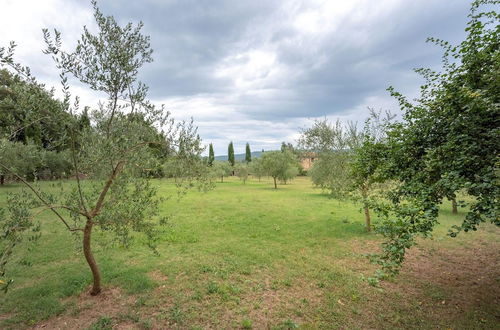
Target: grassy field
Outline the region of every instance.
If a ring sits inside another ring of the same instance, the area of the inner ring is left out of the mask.
[[[175,196],[162,206],[162,212],[171,217],[171,226],[165,229],[158,244],[160,255],[156,256],[139,242],[140,236],[128,250],[110,243],[105,234],[96,232],[93,248],[104,279],[105,290],[99,297],[90,297],[86,292],[90,284],[90,273],[71,235],[47,214],[44,219],[43,236],[36,245],[19,250],[12,261],[9,276],[15,278],[15,283],[6,295],[0,294],[0,328],[23,328],[27,327],[107,329],[111,328],[250,329],[334,328],[356,329],[379,328],[450,328],[454,329],[495,328],[500,320],[498,309],[500,269],[499,230],[487,224],[475,234],[465,234],[453,239],[446,236],[447,228],[461,221],[463,214],[452,215],[448,204],[443,206],[440,222],[433,239],[423,241],[411,251],[400,276],[384,283],[378,288],[369,285],[366,278],[372,276],[374,268],[363,254],[376,251],[381,237],[364,232],[363,217],[357,205],[330,199],[312,187],[309,178],[299,178],[274,190],[269,180],[249,180],[245,186],[235,178],[231,178],[207,193],[192,191],[177,203],[173,184],[165,180],[156,181],[162,194]],[[5,195],[20,188],[19,184],[0,187],[0,203],[5,203]]]

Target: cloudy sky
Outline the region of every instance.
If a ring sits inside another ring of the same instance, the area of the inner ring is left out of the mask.
[[[114,16],[120,23],[144,21],[144,33],[151,36],[154,62],[147,65],[141,73],[141,80],[150,86],[150,98],[156,103],[166,105],[177,119],[187,119],[193,117],[206,144],[213,142],[217,154],[226,154],[228,141],[234,141],[236,153],[244,152],[245,143],[249,142],[253,150],[277,149],[282,141],[295,143],[300,129],[309,126],[314,118],[344,119],[362,121],[367,115],[367,106],[398,111],[396,105],[385,89],[391,85],[410,96],[417,94],[421,79],[411,69],[418,67],[439,67],[441,51],[438,47],[425,43],[426,37],[433,36],[456,42],[462,40],[470,2],[465,0],[343,0],[144,0],[140,1],[102,0],[98,3],[105,14]],[[41,28],[57,28],[62,32],[64,45],[71,48],[85,24],[92,30],[95,26],[89,1],[73,0],[0,0],[0,46],[6,46],[12,39],[18,44],[17,59],[32,68],[35,75],[49,86],[59,87],[57,74],[48,56],[41,54],[44,47]],[[80,95],[86,104],[93,105],[101,96],[75,84],[74,93]]]

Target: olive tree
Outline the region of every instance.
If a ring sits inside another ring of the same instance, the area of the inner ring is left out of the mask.
[[[235,167],[235,170],[236,174],[245,185],[249,175],[249,165],[248,165],[245,163],[237,163]]]
[[[159,216],[158,205],[161,201],[156,195],[156,189],[142,173],[151,166],[153,145],[165,145],[179,153],[199,155],[202,150],[195,126],[184,123],[175,123],[167,111],[150,103],[147,98],[148,87],[136,79],[143,65],[152,61],[152,51],[149,37],[141,33],[142,23],[120,26],[112,16],[105,16],[93,1],[94,16],[98,30],[95,35],[85,28],[73,51],[66,51],[62,46],[61,34],[55,30],[52,34],[47,30],[43,31],[47,47],[44,52],[52,56],[56,67],[60,70],[64,99],[61,105],[64,111],[73,114],[79,112],[79,99],[71,96],[67,76],[70,75],[92,89],[106,96],[106,101],[98,104],[89,114],[91,126],[82,128],[75,116],[68,116],[66,126],[70,141],[72,170],[75,181],[67,185],[61,185],[61,194],[52,194],[29,182],[13,168],[1,162],[0,167],[25,184],[31,196],[25,192],[9,198],[8,205],[1,218],[1,229],[4,240],[0,246],[0,270],[3,274],[8,258],[14,247],[38,227],[37,216],[44,211],[49,211],[70,231],[81,238],[83,253],[92,273],[93,283],[90,294],[97,295],[102,290],[100,271],[91,249],[93,228],[114,232],[125,246],[131,241],[130,231],[142,232],[147,238],[148,246],[154,249],[157,231],[155,227],[165,221]],[[15,44],[8,48],[0,48],[0,62],[12,69],[29,84],[37,83],[28,68],[16,63],[13,58]],[[81,180],[83,174],[89,180]]]
[[[259,183],[260,182],[262,177],[266,175],[267,175],[266,169],[264,168],[262,158],[254,158],[250,164],[250,168],[249,169],[251,174],[259,179]]]
[[[296,157],[291,151],[286,150],[284,151],[272,151],[264,153],[261,160],[262,166],[265,170],[267,174],[273,178],[274,182],[274,188],[277,189],[277,180],[280,180],[284,182],[293,178],[298,174],[298,162]]]
[[[303,130],[299,139],[299,144],[300,148],[314,154],[316,159],[309,173],[315,186],[319,187],[329,192],[333,198],[343,198],[347,196],[351,186],[352,182],[350,174],[350,164],[352,160],[353,152],[359,145],[361,140],[359,131],[355,123],[352,122],[344,123],[339,120],[332,123],[326,119],[322,120],[316,120],[311,127]]]
[[[210,173],[212,177],[216,177],[221,179],[221,183],[223,182],[224,178],[225,177],[231,175],[233,169],[231,165],[227,162],[219,161],[214,161],[213,164],[210,169]]]
[[[302,148],[314,153],[317,158],[309,172],[314,185],[321,188],[329,193],[331,197],[341,199],[349,199],[361,202],[365,218],[365,227],[367,231],[371,231],[371,221],[370,208],[383,186],[384,179],[378,173],[380,164],[376,162],[384,148],[384,143],[386,135],[386,128],[394,117],[388,112],[375,111],[369,107],[370,115],[365,122],[363,129],[359,130],[356,123],[352,122],[343,123],[339,120],[333,123],[326,120],[315,121],[312,127],[302,131],[299,143]]]

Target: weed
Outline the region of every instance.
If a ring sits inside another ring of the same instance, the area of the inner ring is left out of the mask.
[[[249,319],[243,319],[241,324],[241,328],[244,329],[251,329],[253,328],[252,323],[253,322]]]
[[[89,330],[112,330],[113,327],[111,318],[107,316],[101,316],[100,319],[93,323],[89,328]]]

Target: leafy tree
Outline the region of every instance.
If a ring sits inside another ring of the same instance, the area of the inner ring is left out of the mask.
[[[491,9],[490,5],[498,5],[499,1],[478,0],[472,3],[466,30],[467,36],[459,45],[452,45],[445,41],[432,38],[427,40],[443,47],[442,71],[438,72],[428,69],[415,70],[427,80],[421,88],[421,96],[412,103],[392,87],[388,89],[397,100],[404,113],[404,121],[393,125],[388,133],[387,150],[383,155],[385,166],[384,174],[387,179],[397,180],[399,184],[390,194],[390,203],[380,210],[381,222],[378,229],[386,238],[382,254],[375,259],[389,274],[397,273],[404,258],[406,250],[414,244],[417,235],[429,236],[437,222],[439,207],[444,198],[455,199],[460,190],[473,197],[461,226],[453,226],[449,234],[454,237],[461,231],[476,230],[481,223],[487,221],[500,225],[499,207],[500,187],[499,183],[500,145],[500,64],[500,15]],[[458,205],[465,205],[465,201],[458,201]]]
[[[299,140],[299,146],[303,149],[315,154],[317,159],[309,171],[309,173],[315,186],[319,187],[329,192],[332,197],[337,198],[348,198],[352,187],[351,166],[353,158],[354,152],[360,145],[361,139],[361,135],[355,123],[349,122],[345,124],[338,120],[332,123],[325,119],[315,121],[312,127],[303,130]]]
[[[274,181],[274,186],[277,190],[277,180],[280,180],[284,182],[291,179],[297,175],[298,171],[298,163],[297,159],[294,154],[287,150],[283,152],[279,151],[274,151],[266,152],[262,157],[262,165],[268,175],[272,177]]]
[[[101,275],[91,249],[92,233],[94,228],[115,233],[124,246],[130,245],[130,230],[145,234],[149,246],[154,249],[158,223],[164,223],[164,219],[159,219],[158,206],[160,199],[156,197],[156,190],[142,174],[154,161],[152,145],[164,145],[179,154],[199,157],[202,150],[199,137],[192,123],[175,123],[168,112],[151,104],[147,99],[147,86],[137,81],[138,72],[143,65],[152,61],[149,37],[141,34],[142,24],[119,26],[112,16],[104,16],[93,0],[94,16],[99,31],[95,35],[85,29],[73,52],[67,52],[62,49],[60,33],[56,30],[53,37],[46,29],[43,36],[47,45],[46,54],[50,54],[61,73],[64,95],[63,108],[68,114],[76,113],[79,107],[78,97],[72,103],[66,74],[71,75],[94,90],[107,94],[107,100],[89,114],[90,129],[74,116],[68,116],[66,124],[68,133],[74,182],[62,186],[61,194],[51,194],[28,182],[12,168],[0,162],[0,167],[24,183],[32,195],[25,193],[9,197],[8,206],[0,220],[3,240],[0,252],[0,272],[4,273],[7,257],[12,253],[12,249],[40,225],[32,220],[41,212],[50,210],[64,226],[82,240],[83,253],[93,275],[93,284],[90,294],[95,295],[101,291]],[[13,62],[14,45],[6,49],[0,47],[0,62],[14,69],[29,86],[37,84],[29,69]],[[89,179],[84,185],[79,177],[83,172]],[[153,127],[162,127],[161,132],[156,131]],[[38,208],[36,214],[32,213],[33,208]]]
[[[212,166],[215,159],[214,151],[213,146],[213,145],[211,142],[209,146],[209,150],[208,165],[211,166]]]
[[[222,183],[225,176],[229,176],[232,172],[232,168],[229,163],[220,161],[215,161],[212,166],[211,169],[211,176],[220,178]]]
[[[2,184],[5,179],[11,180],[17,177],[11,173],[15,171],[16,174],[26,180],[33,181],[36,177],[37,172],[41,169],[44,163],[44,153],[33,143],[25,144],[21,142],[12,142],[4,139],[0,139],[0,163],[4,165],[0,167],[0,180]]]
[[[228,146],[228,161],[230,165],[234,167],[235,163],[235,159],[234,152],[233,142],[231,141]]]
[[[251,162],[252,160],[251,151],[249,143],[247,143],[246,146],[245,161],[247,164]]]
[[[67,131],[65,129],[65,123],[71,115],[64,111],[61,102],[54,97],[54,90],[47,91],[42,84],[24,81],[19,75],[13,74],[5,69],[0,69],[0,138],[5,138],[11,141],[17,141],[25,143],[30,142],[43,149],[60,151],[68,147]]]
[[[47,173],[44,175],[38,175],[42,178],[57,179],[61,179],[69,176],[72,171],[72,165],[70,161],[71,157],[70,151],[66,150],[61,152],[47,151],[44,152],[44,163],[43,170]]]
[[[237,163],[236,166],[236,174],[239,178],[239,179],[243,181],[243,182],[245,185],[249,175],[249,166],[245,163]]]
[[[250,171],[252,175],[256,176],[259,180],[260,183],[262,177],[268,174],[267,173],[267,172],[265,168],[264,169],[264,164],[261,157],[256,159],[254,159],[250,164]]]
[[[379,110],[379,113],[370,108],[370,117],[365,122],[363,130],[359,131],[355,123],[349,122],[345,124],[338,120],[333,124],[326,120],[316,121],[312,127],[303,131],[299,142],[303,148],[315,153],[317,158],[309,172],[314,184],[329,192],[332,197],[341,199],[348,198],[361,202],[365,217],[366,230],[371,232],[371,223],[370,208],[384,187],[383,183],[384,179],[378,174],[382,161],[381,154],[385,149],[384,143],[386,136],[386,129],[390,122],[394,118],[391,114],[386,112],[384,117]]]
[[[377,112],[369,108],[370,112],[370,116],[365,122],[359,145],[353,151],[353,158],[351,162],[349,175],[354,199],[361,201],[365,217],[366,230],[371,232],[371,221],[370,208],[377,204],[378,200],[382,197],[382,193],[386,190],[388,185],[383,175],[381,175],[381,170],[385,165],[383,156],[386,151],[387,130],[394,116],[387,112],[383,115],[381,111]]]

